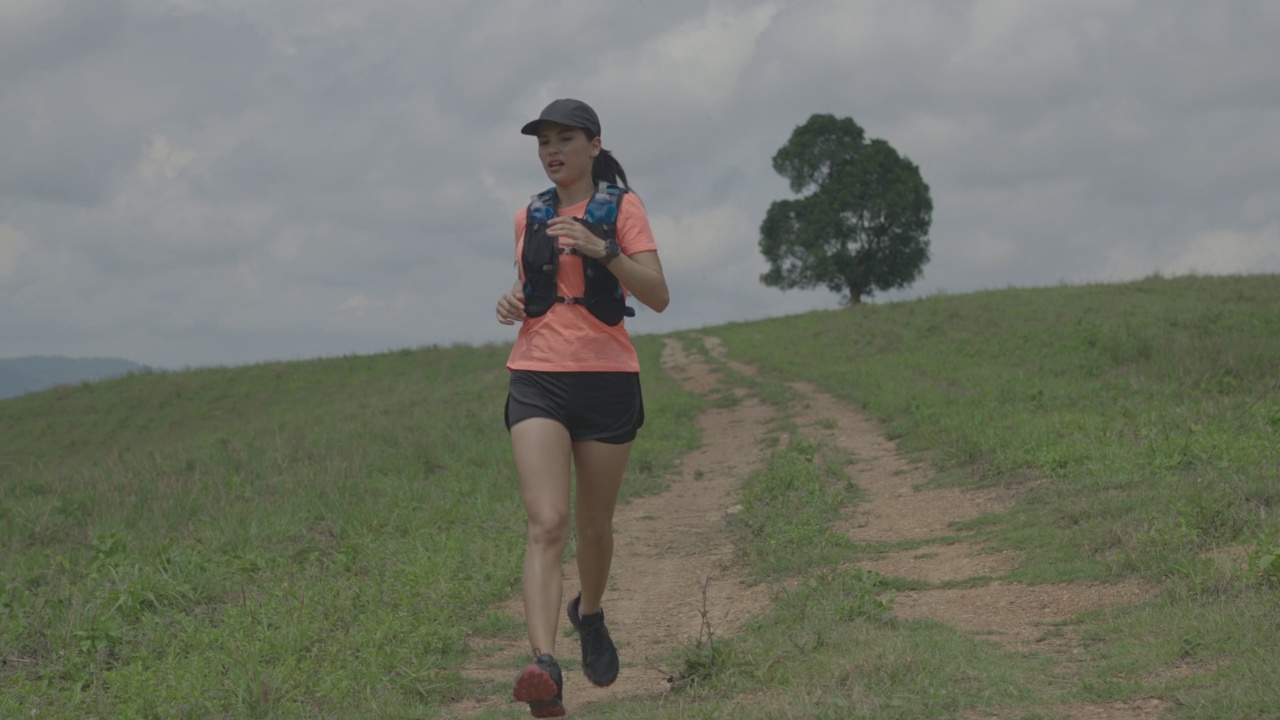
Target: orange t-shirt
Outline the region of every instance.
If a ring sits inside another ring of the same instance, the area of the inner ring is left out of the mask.
[[[524,319],[506,366],[512,370],[583,372],[613,371],[639,372],[639,361],[623,322],[611,328],[598,320],[582,305],[555,302],[543,316]],[[632,191],[622,195],[617,224],[617,241],[623,255],[658,250],[643,203]],[[557,276],[557,294],[569,297],[581,297],[585,291],[582,258],[575,254],[560,255]],[[526,223],[526,208],[520,208],[515,217],[515,262],[523,277],[521,259]],[[559,209],[558,216],[580,216],[584,215],[588,199],[577,204]]]

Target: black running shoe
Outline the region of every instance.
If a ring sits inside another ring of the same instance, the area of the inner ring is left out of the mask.
[[[579,634],[582,656],[582,666],[584,674],[591,683],[599,687],[607,687],[616,680],[619,670],[619,662],[616,648],[611,639],[604,622],[604,610],[585,617],[579,615],[580,594],[569,602],[568,609],[568,618]]]
[[[546,653],[537,656],[536,660],[526,667],[516,681],[513,691],[514,698],[519,702],[528,703],[531,715],[535,718],[563,717],[566,713],[562,700],[563,683],[561,669],[552,655]]]

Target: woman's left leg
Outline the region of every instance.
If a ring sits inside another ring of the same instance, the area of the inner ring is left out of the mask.
[[[599,611],[608,580],[613,553],[612,523],[621,484],[633,443],[613,444],[596,441],[579,441],[572,444],[577,485],[576,490],[575,523],[577,535],[576,556],[581,586],[580,615],[592,615]]]

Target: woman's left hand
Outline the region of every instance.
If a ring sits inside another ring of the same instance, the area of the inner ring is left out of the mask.
[[[548,220],[547,229],[547,234],[558,239],[562,247],[571,248],[586,256],[599,260],[603,258],[607,249],[606,242],[592,233],[587,227],[573,217],[562,216]]]

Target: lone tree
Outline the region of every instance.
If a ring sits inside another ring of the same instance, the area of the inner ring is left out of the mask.
[[[932,205],[928,187],[914,164],[881,139],[866,140],[865,131],[850,118],[838,118],[829,114],[816,114],[796,129],[772,160],[774,169],[789,180],[791,189],[802,197],[772,203],[760,228],[760,249],[771,268],[759,278],[764,285],[786,289],[826,286],[852,306],[875,292],[905,287],[918,279],[929,256]]]

